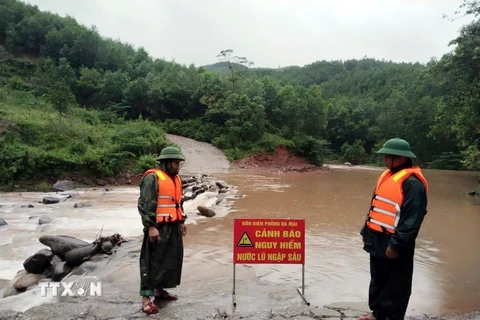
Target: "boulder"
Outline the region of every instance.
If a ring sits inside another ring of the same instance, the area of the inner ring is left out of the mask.
[[[73,249],[67,252],[64,259],[69,265],[74,266],[78,266],[83,263],[86,259],[95,254],[99,252],[100,245],[96,244],[89,244],[89,245]]]
[[[47,216],[43,216],[39,218],[38,223],[40,225],[47,224],[51,222],[53,220],[49,217]]]
[[[102,244],[102,251],[106,253],[111,253],[112,247],[113,249],[113,243],[112,245],[111,241],[104,241]]]
[[[55,266],[51,277],[53,281],[60,281],[67,275],[71,272],[72,268],[69,264],[64,261],[58,262]]]
[[[2,218],[0,218],[0,226],[4,226],[9,224]]]
[[[52,252],[57,255],[64,261],[66,253],[73,249],[83,247],[89,245],[89,243],[85,241],[78,239],[74,237],[63,235],[57,236],[47,235],[39,237],[39,241],[43,244],[51,248]]]
[[[78,208],[89,207],[93,205],[87,202],[79,202],[74,204],[74,208]]]
[[[217,214],[214,211],[206,207],[202,206],[197,206],[197,210],[198,210],[200,215],[207,217],[213,217]]]
[[[61,200],[55,197],[44,197],[42,201],[45,204],[55,204],[59,202]]]
[[[49,267],[51,259],[53,258],[54,254],[51,250],[47,249],[42,249],[36,253],[25,260],[23,264],[25,270],[29,273],[37,274],[41,274]]]
[[[229,188],[227,183],[226,182],[222,180],[219,180],[214,183],[221,189],[227,189]]]
[[[54,270],[56,265],[61,262],[62,262],[62,260],[59,256],[55,255],[54,255],[50,262],[48,267],[46,268],[42,274],[43,276],[47,277],[47,278],[52,276]]]
[[[70,180],[59,180],[53,185],[53,189],[54,189],[57,191],[66,191],[71,190],[75,188],[74,182]]]
[[[33,285],[38,284],[39,281],[45,277],[43,275],[28,273],[16,281],[13,286],[16,290],[20,291],[24,291],[29,287]]]
[[[5,288],[4,292],[3,297],[4,298],[15,295],[20,294],[18,293],[22,293],[13,287],[16,281],[26,275],[28,273],[24,270],[20,270],[8,284]]]

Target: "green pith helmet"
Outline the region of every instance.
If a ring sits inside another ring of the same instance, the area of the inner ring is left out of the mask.
[[[398,138],[395,138],[388,140],[378,152],[377,150],[377,154],[387,154],[394,155],[403,156],[411,158],[416,158],[415,154],[411,151],[411,148],[409,143],[405,140]]]
[[[168,146],[170,147],[166,147],[161,151],[160,155],[157,159],[157,161],[159,161],[165,159],[178,160],[185,161],[185,158],[178,149],[172,146]]]

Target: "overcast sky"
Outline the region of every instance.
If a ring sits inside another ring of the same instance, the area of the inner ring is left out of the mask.
[[[443,18],[443,14],[453,15],[463,0],[25,0],[25,2],[37,5],[42,10],[57,13],[62,16],[71,15],[80,23],[89,26],[95,25],[102,36],[118,39],[138,47],[143,46],[153,57],[176,61],[183,64],[193,63],[198,66],[217,62],[217,54],[224,49],[233,49],[236,55],[243,56],[254,62],[256,67],[273,67],[308,64],[318,60],[360,59],[364,56],[395,61],[416,62],[428,62],[432,56],[439,58],[453,48],[448,46],[448,42],[457,36],[461,26],[471,21],[470,17],[453,22]]]

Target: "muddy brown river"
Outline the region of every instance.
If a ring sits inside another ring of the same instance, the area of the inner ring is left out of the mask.
[[[381,171],[348,169],[344,170],[333,170],[326,173],[271,175],[229,174],[222,177],[238,187],[239,193],[247,195],[244,199],[236,201],[233,207],[234,211],[223,219],[210,222],[220,232],[211,234],[199,229],[194,241],[199,242],[224,244],[225,249],[232,246],[232,226],[234,218],[254,217],[263,218],[305,218],[306,228],[306,290],[313,303],[328,303],[338,301],[366,301],[369,279],[368,254],[362,250],[362,242],[359,235],[376,179]],[[456,314],[480,309],[480,199],[464,195],[467,191],[475,188],[478,174],[443,171],[424,170],[430,185],[428,212],[417,241],[413,288],[408,314],[426,313],[431,314]],[[257,276],[261,279],[282,284],[299,284],[301,280],[301,270],[299,266],[273,265],[255,265]]]
[[[363,169],[333,166],[329,172],[315,173],[266,174],[247,172],[227,172],[222,164],[214,175],[234,186],[237,194],[245,197],[227,200],[214,218],[199,217],[192,213],[197,204],[209,204],[215,200],[206,195],[189,204],[190,215],[185,245],[186,249],[184,273],[180,292],[194,297],[204,295],[213,304],[217,301],[231,299],[233,261],[233,222],[235,218],[292,218],[305,219],[306,232],[305,293],[312,305],[323,305],[339,301],[363,302],[368,300],[369,268],[368,254],[362,250],[362,242],[359,234],[375,182],[382,169]],[[407,315],[430,314],[460,314],[480,309],[480,199],[465,195],[470,190],[475,189],[479,173],[425,170],[424,173],[430,185],[428,212],[418,239],[412,293]],[[104,235],[118,232],[127,237],[141,236],[141,224],[136,208],[138,187],[119,187],[107,192],[102,189],[77,190],[74,202],[89,201],[92,207],[72,209],[72,202],[65,201],[53,206],[43,206],[37,203],[35,208],[21,207],[42,199],[43,193],[0,193],[0,217],[9,222],[9,228],[0,229],[0,279],[12,279],[27,257],[43,247],[37,240],[41,234],[67,234],[91,241],[96,237],[102,225]],[[302,274],[300,265],[255,264],[251,265],[237,265],[237,292],[240,308],[269,308],[265,301],[277,301],[279,305],[300,300],[296,289],[301,286]],[[138,289],[138,259],[123,262],[119,272],[107,275],[108,281],[115,282],[121,290],[132,291],[136,296]],[[35,219],[45,214],[53,217],[52,223],[43,231]],[[187,173],[195,168],[190,166],[184,168]]]

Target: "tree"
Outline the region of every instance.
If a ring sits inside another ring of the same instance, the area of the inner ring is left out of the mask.
[[[48,100],[61,114],[67,112],[72,106],[76,104],[76,100],[74,95],[71,91],[66,79],[64,78],[60,78],[54,82],[52,87],[48,95]]]
[[[234,50],[230,49],[222,50],[217,56],[220,62],[224,62],[227,63],[227,66],[230,71],[230,78],[229,80],[232,84],[232,92],[235,93],[236,89],[236,85],[239,80],[247,73],[248,69],[254,65],[254,63],[250,61],[245,57],[233,56]]]

